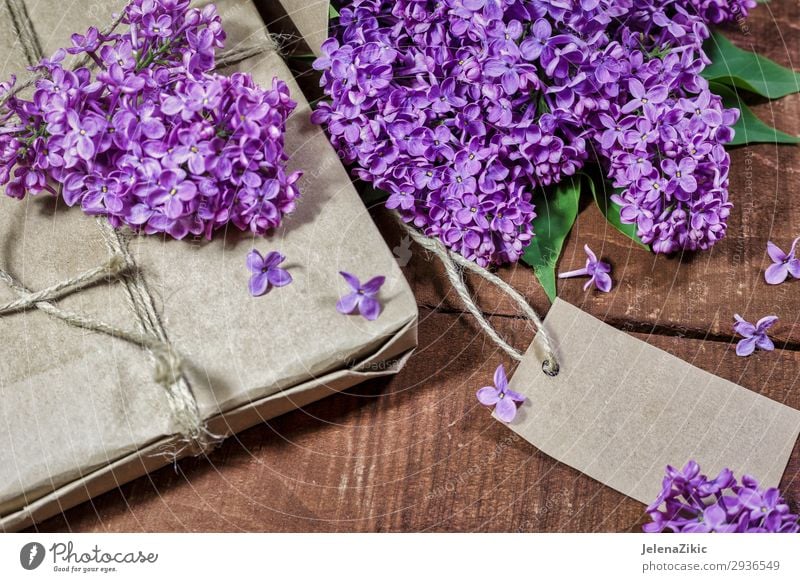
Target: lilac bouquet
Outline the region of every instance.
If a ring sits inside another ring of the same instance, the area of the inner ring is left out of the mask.
[[[755,4],[754,0],[533,0],[349,0],[341,4],[320,58],[314,63],[329,101],[319,105],[312,119],[327,126],[331,141],[357,177],[387,193],[386,206],[399,212],[405,220],[481,266],[518,261],[534,239],[537,215],[548,211],[533,196],[544,187],[564,182],[591,163],[601,171],[615,190],[613,200],[618,226],[632,225],[631,234],[658,254],[709,248],[724,236],[731,207],[728,194],[730,159],[724,146],[732,141],[740,110],[725,105],[702,74],[710,61],[703,44],[711,35],[709,26],[743,19]]]
[[[755,478],[745,475],[739,484],[729,469],[723,469],[715,479],[711,480],[701,474],[699,465],[691,460],[682,470],[667,466],[661,494],[646,510],[653,521],[644,526],[644,532],[657,533],[666,531],[685,533],[799,533],[798,515],[793,515],[777,488],[761,489]]]
[[[95,28],[72,36],[73,47],[61,50],[32,69],[39,75],[30,100],[22,99],[14,89],[16,78],[0,86],[0,182],[8,195],[17,198],[46,191],[62,195],[67,205],[80,205],[87,214],[107,217],[113,226],[127,225],[144,233],[165,233],[177,239],[190,235],[210,237],[215,230],[230,223],[261,236],[279,224],[283,215],[295,209],[299,173],[285,173],[284,131],[287,118],[295,107],[285,83],[275,78],[270,89],[257,86],[249,74],[237,73],[228,78],[214,73],[216,49],[221,48],[226,37],[214,5],[189,9],[189,0],[135,0],[126,6],[120,21],[128,30],[104,35]],[[67,53],[82,56],[84,62],[72,70],[63,64]]]

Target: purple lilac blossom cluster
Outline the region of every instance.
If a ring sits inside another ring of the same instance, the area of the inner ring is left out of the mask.
[[[777,488],[761,489],[755,478],[745,475],[739,484],[730,469],[723,469],[715,479],[711,480],[701,474],[699,465],[694,461],[689,461],[681,471],[668,465],[661,494],[647,509],[652,521],[644,526],[644,531],[650,533],[669,531],[677,533],[799,533],[798,515],[793,515]]]
[[[149,234],[165,233],[179,240],[189,234],[210,237],[213,231],[231,222],[238,228],[262,235],[279,224],[282,216],[296,206],[298,173],[286,174],[283,138],[286,119],[295,106],[285,83],[275,78],[269,90],[256,85],[250,75],[237,73],[229,77],[213,74],[216,48],[222,48],[225,36],[216,7],[189,8],[189,0],[135,0],[126,7],[121,21],[128,29],[105,36],[95,28],[72,36],[73,46],[31,68],[41,74],[30,101],[11,94],[15,79],[0,88],[0,97],[7,96],[0,112],[0,184],[6,184],[6,194],[16,198],[47,191],[57,194],[60,189],[68,206],[80,204],[86,214],[106,216],[114,226],[127,225]],[[97,67],[96,75],[89,66],[64,68],[66,53],[82,56]]]
[[[637,225],[639,237],[659,253],[707,248],[724,236],[731,205],[728,200],[729,157],[723,146],[732,139],[738,110],[725,109],[700,75],[708,60],[701,45],[709,35],[709,25],[741,19],[756,4],[751,0],[532,0],[349,0],[341,10],[334,37],[325,42],[315,68],[323,71],[321,83],[331,101],[319,104],[313,121],[326,125],[333,144],[358,177],[389,193],[387,207],[399,210],[404,219],[482,266],[517,261],[533,236],[533,191],[575,174],[587,161],[598,161],[618,190],[623,222]]]

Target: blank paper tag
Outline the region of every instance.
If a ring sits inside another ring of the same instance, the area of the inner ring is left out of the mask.
[[[553,339],[562,372],[551,378],[541,371],[541,346],[535,341],[510,382],[510,388],[528,397],[509,427],[546,454],[641,502],[650,503],[659,493],[666,464],[680,467],[693,458],[712,479],[723,467],[730,467],[736,475],[751,474],[766,487],[778,485],[800,430],[800,412],[695,367],[610,326],[563,301],[557,300],[546,317],[545,328]]]

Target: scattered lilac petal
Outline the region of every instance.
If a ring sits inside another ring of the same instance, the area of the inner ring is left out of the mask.
[[[603,292],[610,292],[613,286],[613,282],[610,276],[611,268],[609,264],[598,260],[594,252],[585,244],[584,248],[587,258],[586,266],[582,269],[559,274],[557,278],[562,279],[583,276],[589,276],[590,278],[584,286],[584,291],[588,290],[594,284],[597,289]]]
[[[768,337],[767,332],[779,319],[776,315],[762,317],[755,325],[743,319],[739,314],[735,314],[734,318],[736,322],[733,327],[734,331],[744,338],[737,342],[736,352],[738,356],[745,357],[753,354],[757,347],[762,350],[767,351],[773,351],[775,348],[773,341]]]
[[[796,279],[800,279],[800,258],[796,256],[798,242],[800,242],[800,237],[794,240],[789,253],[785,253],[782,249],[770,241],[767,246],[767,252],[773,263],[765,272],[765,279],[768,284],[773,285],[777,285],[786,281],[790,275]]]
[[[259,251],[253,249],[248,254],[246,260],[247,267],[252,273],[249,283],[249,289],[252,296],[257,297],[264,295],[274,287],[282,287],[292,283],[292,276],[284,269],[277,266],[285,261],[286,257],[277,251],[271,251],[263,258]]]
[[[336,308],[338,312],[346,315],[354,313],[356,310],[366,319],[370,321],[376,320],[382,312],[382,306],[377,297],[385,280],[385,276],[377,276],[372,278],[363,285],[356,276],[344,271],[340,271],[340,275],[344,278],[351,290],[351,292],[343,296],[337,301]]]
[[[517,411],[517,404],[525,401],[525,396],[509,389],[508,388],[508,380],[505,371],[504,366],[500,365],[495,371],[494,376],[494,386],[489,386],[479,389],[476,394],[478,401],[485,406],[489,406],[496,405],[495,409],[495,413],[500,420],[507,423],[512,422],[516,415]]]

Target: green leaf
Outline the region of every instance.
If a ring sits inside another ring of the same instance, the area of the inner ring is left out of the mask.
[[[586,175],[594,200],[601,212],[613,227],[645,249],[650,250],[649,246],[642,242],[637,233],[637,228],[636,224],[627,224],[622,222],[620,214],[621,208],[610,199],[612,192],[604,180],[602,183],[602,192],[599,193],[594,181],[590,176]]]
[[[736,133],[733,140],[727,146],[736,146],[757,143],[792,144],[800,143],[800,138],[778,130],[761,121],[743,101],[736,91],[724,85],[712,82],[710,86],[711,91],[722,98],[724,106],[728,108],[738,108],[741,112],[740,118],[733,127]]]
[[[306,63],[312,63],[318,58],[316,54],[310,53],[301,53],[299,54],[289,54],[287,58],[291,59]]]
[[[562,251],[564,242],[574,224],[578,214],[580,194],[580,181],[577,177],[563,181],[551,189],[540,189],[534,200],[537,216],[533,222],[535,235],[523,255],[522,260],[533,268],[537,277],[551,301],[555,300],[557,292],[555,267]]]
[[[700,74],[708,80],[743,89],[770,99],[776,99],[791,94],[800,92],[800,74],[797,73],[751,51],[740,49],[720,33],[714,32],[706,42],[704,48],[712,63]]]
[[[329,1],[328,19],[327,28],[327,36],[330,37],[335,36],[334,25],[334,20],[339,18],[340,14],[338,10],[334,5],[332,1]]]

